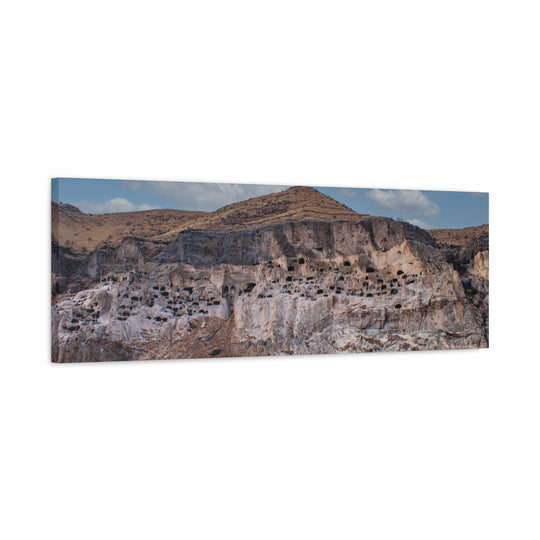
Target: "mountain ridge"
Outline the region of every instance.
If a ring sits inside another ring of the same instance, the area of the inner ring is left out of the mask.
[[[189,227],[193,229],[222,231],[233,230],[241,230],[290,221],[302,221],[359,220],[367,216],[360,214],[313,188],[305,186],[294,186],[282,191],[232,203],[194,219]]]
[[[359,221],[367,219],[388,219],[357,212],[313,188],[305,186],[294,186],[285,190],[229,204],[210,212],[170,209],[159,209],[100,214],[87,214],[72,204],[52,202],[53,239],[61,245],[68,246],[73,249],[89,251],[107,245],[119,245],[123,238],[132,236],[167,241],[173,241],[179,232],[188,229],[222,232],[258,228],[280,223],[307,221]],[[489,224],[480,226],[451,229],[432,229],[427,231],[439,244],[463,246],[489,234]]]
[[[316,189],[304,186],[295,186],[283,191],[232,203],[211,212],[165,209],[144,210],[140,211],[103,214],[88,214],[83,212],[74,205],[62,203],[52,203],[53,238],[61,244],[77,249],[91,250],[107,244],[117,245],[124,236],[136,236],[166,240],[173,240],[179,232],[188,228],[193,229],[221,231],[242,230],[289,221],[302,221],[307,220],[320,221],[341,220],[354,221],[367,217],[356,212],[328,196],[321,193]]]

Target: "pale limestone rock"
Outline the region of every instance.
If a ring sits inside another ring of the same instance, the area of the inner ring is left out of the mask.
[[[92,253],[74,266],[78,281],[89,279],[90,287],[77,293],[64,293],[53,307],[53,359],[67,361],[176,357],[295,354],[478,347],[487,347],[487,295],[488,251],[476,253],[465,274],[461,276],[429,234],[407,224],[381,218],[352,221],[281,223],[257,229],[221,232],[182,230],[175,241],[159,251],[156,244],[130,239],[115,249]],[[63,259],[59,257],[57,267],[62,269]]]

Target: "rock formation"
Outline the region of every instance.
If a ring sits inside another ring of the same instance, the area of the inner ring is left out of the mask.
[[[447,261],[454,267],[461,277],[463,288],[470,303],[478,308],[483,317],[483,324],[487,340],[489,323],[489,225],[454,230],[435,230],[429,231],[439,244],[439,246]]]
[[[124,234],[114,242],[110,239],[91,249],[67,245],[53,222],[52,357],[57,362],[268,355],[486,347],[488,343],[488,255],[487,234],[471,234],[472,239],[457,241],[441,230],[432,234],[407,223],[358,214],[312,188],[297,187],[275,194],[237,203],[211,213],[168,214],[168,230],[154,234]],[[84,222],[86,215],[75,209],[56,208],[69,226],[69,214]],[[117,229],[123,217],[116,215]],[[94,216],[107,222],[107,216]]]

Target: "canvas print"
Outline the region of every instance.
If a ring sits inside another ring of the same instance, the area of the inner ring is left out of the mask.
[[[242,357],[277,355],[484,348],[489,344],[489,233],[487,193],[238,184],[57,178],[52,180],[52,282],[51,287],[52,361],[61,363],[134,360]]]

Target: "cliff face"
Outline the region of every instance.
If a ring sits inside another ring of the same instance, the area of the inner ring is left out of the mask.
[[[370,218],[352,213],[344,219],[323,219],[301,212],[292,204],[296,218],[284,221],[257,219],[249,226],[230,231],[230,212],[226,213],[226,226],[215,226],[215,230],[190,228],[181,230],[172,242],[156,239],[126,238],[116,246],[103,247],[89,253],[71,251],[58,245],[52,262],[57,284],[52,308],[53,360],[61,362],[108,360],[263,355],[487,347],[487,251],[477,251],[466,264],[452,258],[455,250],[442,248],[431,234],[411,225],[384,218]],[[246,211],[240,206],[231,215]]]
[[[476,307],[482,315],[484,328],[487,338],[489,323],[489,225],[483,225],[457,230],[435,230],[430,232],[438,243],[438,247],[445,258],[459,273],[466,296],[470,304]]]
[[[288,222],[260,228],[237,231],[218,232],[191,230],[181,231],[176,240],[169,245],[156,260],[161,263],[178,263],[202,266],[221,264],[252,265],[282,257],[306,257],[312,259],[320,259],[351,255],[376,257],[376,252],[385,251],[407,239],[414,240],[427,246],[435,246],[433,239],[424,231],[410,225],[382,218],[373,218],[359,221],[332,221],[328,222],[314,221]]]

